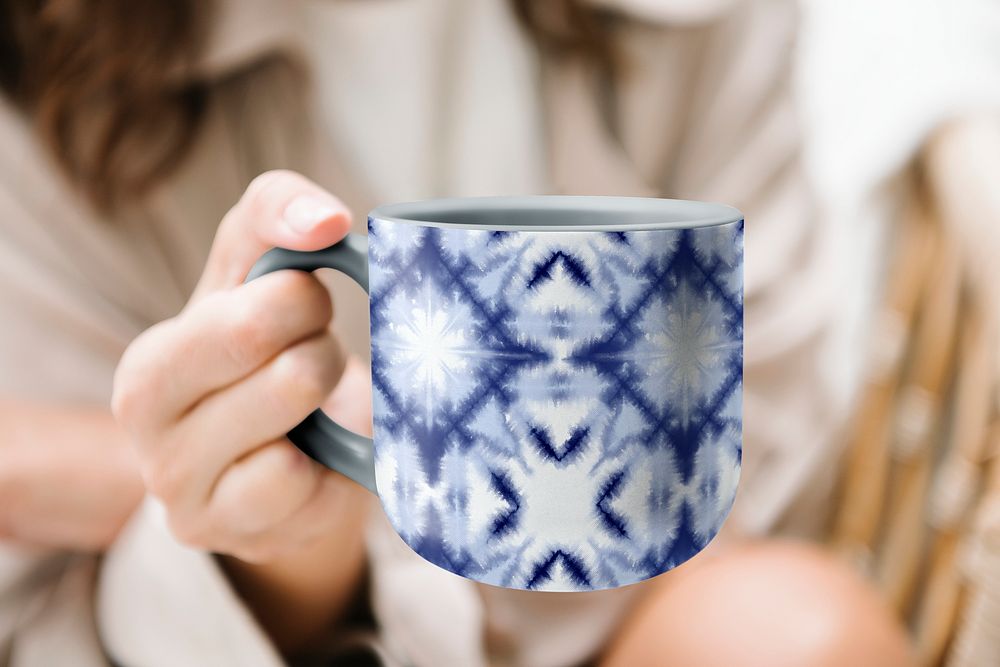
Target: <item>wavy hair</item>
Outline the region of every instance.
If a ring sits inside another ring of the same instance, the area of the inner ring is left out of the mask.
[[[0,87],[16,105],[25,110],[38,133],[73,184],[100,206],[110,206],[123,197],[143,194],[180,164],[193,141],[205,108],[206,92],[203,84],[189,82],[182,74],[201,52],[211,3],[182,0],[0,0]]]

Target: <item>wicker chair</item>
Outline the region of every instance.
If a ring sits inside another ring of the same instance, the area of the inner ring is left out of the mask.
[[[856,408],[831,540],[833,546],[872,579],[912,631],[921,664],[978,667],[1000,665],[1000,413],[998,408],[1000,285],[1000,118],[962,120],[938,131],[912,170],[912,196],[893,236],[895,252],[886,285],[866,382]]]

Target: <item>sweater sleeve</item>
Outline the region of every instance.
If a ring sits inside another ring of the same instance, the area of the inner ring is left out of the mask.
[[[97,628],[107,653],[118,664],[171,667],[177,665],[212,665],[216,667],[278,667],[285,664],[275,648],[231,587],[213,555],[180,545],[170,533],[162,506],[154,499],[146,499],[104,559],[100,569],[95,599]]]

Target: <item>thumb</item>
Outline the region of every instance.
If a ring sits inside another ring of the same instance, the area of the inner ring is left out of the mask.
[[[350,212],[340,200],[310,180],[294,172],[280,170],[265,172],[252,181],[241,198],[220,223],[210,254],[192,301],[210,292],[234,287],[242,283],[253,264],[265,252],[273,247],[307,251],[320,249],[337,243],[349,232],[351,220]]]

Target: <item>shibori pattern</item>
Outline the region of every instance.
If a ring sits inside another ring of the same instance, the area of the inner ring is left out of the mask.
[[[698,553],[718,531],[733,502],[740,470],[743,308],[742,289],[742,222],[698,229],[621,232],[493,232],[369,220],[370,281],[377,484],[385,511],[402,538],[425,559],[456,574],[503,587],[561,591],[601,589],[634,583],[669,570]]]

